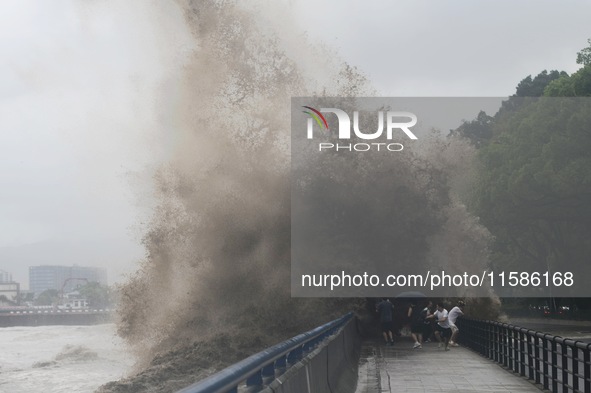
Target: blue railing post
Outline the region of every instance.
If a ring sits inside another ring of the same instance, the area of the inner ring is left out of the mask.
[[[504,355],[506,359],[505,367],[512,369],[511,344],[512,336],[512,332],[510,329],[509,325],[504,324],[504,329]]]
[[[485,327],[484,322],[479,322],[477,326],[478,344],[478,352],[484,356],[486,356],[486,338]]]
[[[314,341],[311,341],[307,343],[303,346],[303,352],[306,354],[310,352],[315,348],[316,344]]]
[[[562,378],[563,393],[568,393],[568,368],[569,370],[568,363],[568,349],[566,343],[563,341],[561,344]]]
[[[555,341],[556,335],[552,340],[551,344],[552,352],[552,361],[551,365],[552,371],[552,390],[553,392],[557,392],[558,388],[558,383],[557,379],[558,375],[557,364],[557,346],[556,339]]]
[[[584,391],[587,392],[591,391],[591,344],[589,344],[584,351],[584,387],[585,387]]]
[[[493,329],[494,333],[494,350],[495,354],[493,355],[495,356],[494,360],[498,363],[502,363],[501,354],[501,339],[500,326],[496,322]]]
[[[493,331],[494,325],[491,324],[490,321],[487,321],[486,328],[487,328],[486,332],[487,336],[487,344],[486,342],[487,350],[487,356],[489,359],[493,359]]]
[[[284,355],[276,360],[275,365],[277,369],[285,369],[287,366],[287,355]]]
[[[261,371],[258,372],[247,378],[246,382],[246,386],[262,386],[263,384],[263,379],[261,373]]]
[[[530,380],[534,380],[535,376],[534,375],[534,365],[533,348],[533,344],[532,340],[533,338],[532,333],[531,335],[532,330],[528,330],[525,334],[527,338],[527,348],[528,370],[528,379]],[[537,360],[536,358],[536,362],[537,364]]]
[[[579,370],[579,349],[578,347],[579,341],[575,341],[573,346],[572,347],[572,358],[573,380],[573,390],[578,392],[579,388],[579,377],[580,379]]]
[[[300,360],[301,360],[303,351],[302,352],[302,347],[298,347],[288,353],[287,360],[288,364],[292,365],[296,363]]]
[[[507,331],[505,324],[501,324],[501,351],[503,362],[502,362],[504,367],[508,366],[507,348],[507,344],[508,338],[507,339],[506,329]]]
[[[273,378],[274,380],[275,374],[275,362],[273,362],[262,368],[261,375],[264,381],[265,380],[271,378]]]
[[[540,339],[536,333],[534,341],[535,364],[535,381],[537,384],[541,384],[540,371]]]
[[[512,326],[512,336],[513,358],[513,370],[515,373],[519,373],[519,338],[517,328],[514,326]]]
[[[543,340],[543,366],[544,384],[543,382],[544,389],[549,389],[549,384],[548,363],[548,342],[547,335],[544,335]]]
[[[520,361],[520,374],[521,376],[525,376],[525,369],[526,365],[525,358],[525,346],[524,333],[522,329],[523,328],[520,328],[518,333],[519,337],[519,341]]]

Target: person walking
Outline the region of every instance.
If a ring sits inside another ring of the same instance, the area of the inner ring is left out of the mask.
[[[381,302],[377,304],[376,308],[376,312],[380,313],[380,321],[381,323],[383,336],[386,343],[386,345],[394,345],[393,336],[393,315],[394,307],[392,303],[386,298],[382,298]]]
[[[457,318],[464,315],[463,310],[464,306],[465,306],[464,302],[460,300],[455,307],[450,310],[448,315],[448,319],[449,323],[452,333],[449,343],[450,346],[457,347],[458,345],[456,341],[459,333],[459,329],[456,325]]]
[[[425,312],[425,308],[420,307],[413,303],[410,304],[407,315],[410,320],[411,331],[411,335],[414,341],[413,349],[420,349],[422,348],[424,324],[426,316],[429,315]]]
[[[425,307],[422,311],[425,316],[422,333],[423,342],[427,343],[431,341],[431,337],[433,333],[433,319],[428,318],[432,315],[432,310],[433,304],[430,299]]]
[[[444,347],[447,352],[449,349],[449,340],[451,336],[451,329],[449,324],[448,315],[448,311],[444,307],[443,303],[437,303],[437,309],[432,316],[436,322],[435,329],[435,334],[439,342],[439,348],[441,348],[443,342],[444,343]]]

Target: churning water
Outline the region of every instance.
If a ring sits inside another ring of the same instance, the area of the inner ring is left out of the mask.
[[[90,326],[60,326],[12,327],[0,329],[0,393],[27,393],[36,392],[59,393],[65,392],[80,393],[94,392],[101,384],[123,377],[133,364],[133,360],[121,339],[115,335],[115,324],[105,324]]]

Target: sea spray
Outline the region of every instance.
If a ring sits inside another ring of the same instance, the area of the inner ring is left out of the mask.
[[[294,300],[290,298],[289,278],[290,268],[289,97],[310,92],[306,82],[311,76],[302,74],[296,61],[287,56],[276,36],[258,26],[255,14],[243,9],[233,2],[206,1],[186,3],[186,15],[198,47],[185,68],[183,88],[173,101],[182,103],[170,109],[173,113],[167,121],[177,143],[172,159],[155,176],[158,204],[144,240],[147,257],[138,273],[122,290],[120,333],[136,346],[148,361],[157,353],[224,331],[242,337],[246,344],[257,340],[266,344],[330,319],[351,308],[351,301]],[[348,83],[335,77],[342,87]]]
[[[161,167],[154,176],[157,204],[143,240],[146,250],[146,257],[137,273],[122,289],[119,332],[136,350],[139,356],[138,373],[129,379],[104,386],[102,391],[173,391],[270,345],[334,318],[349,310],[362,309],[363,299],[296,299],[290,297],[290,154],[289,137],[290,97],[307,95],[346,96],[369,95],[374,93],[366,78],[353,67],[331,60],[326,64],[317,61],[318,47],[292,37],[300,32],[286,32],[291,26],[288,22],[275,31],[265,24],[264,12],[233,1],[180,1],[197,47],[187,60],[176,89],[169,90],[157,101],[174,144],[170,161]],[[440,158],[438,167],[430,161],[429,151],[410,152],[412,159],[396,158],[396,169],[387,172],[389,179],[399,187],[398,202],[406,207],[423,200],[425,207],[418,218],[411,209],[401,209],[396,213],[399,220],[417,229],[423,237],[399,250],[410,260],[414,254],[425,267],[436,256],[445,252],[453,234],[444,235],[445,229],[476,227],[480,230],[466,242],[454,237],[454,249],[468,246],[478,250],[486,250],[488,235],[450,193],[451,169],[465,168],[466,163]],[[439,149],[437,155],[459,157],[457,150],[466,150],[469,158],[469,145],[448,145],[448,149]],[[355,204],[363,186],[352,182],[348,203]],[[275,4],[270,12],[280,13],[286,19],[288,11]],[[329,163],[321,169],[331,172]]]

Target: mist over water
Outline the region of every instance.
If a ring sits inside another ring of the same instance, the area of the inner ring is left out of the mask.
[[[129,354],[123,341],[115,335],[115,326],[110,324],[88,326],[67,326],[9,327],[1,329],[0,342],[2,349],[0,356],[0,393],[23,393],[38,392],[59,393],[63,392],[84,393],[92,392],[109,380],[123,377],[133,365],[133,358]]]
[[[138,375],[125,381],[107,385],[102,391],[167,391],[177,389],[265,347],[362,306],[363,299],[298,299],[290,297],[290,97],[316,95],[339,96],[371,95],[375,93],[361,73],[331,57],[330,62],[316,60],[323,47],[308,43],[288,20],[288,9],[276,4],[250,3],[246,6],[234,1],[178,1],[197,47],[187,60],[175,88],[162,90],[161,109],[173,141],[169,162],[159,168],[154,178],[157,204],[143,240],[147,255],[137,273],[123,287],[120,308],[119,332],[135,349],[140,359]],[[408,199],[426,191],[439,194],[422,222],[428,222],[431,214],[438,217],[419,244],[428,246],[427,255],[442,255],[453,249],[462,261],[478,257],[478,263],[486,263],[486,257],[477,253],[485,249],[488,235],[449,192],[450,186],[461,186],[471,151],[468,144],[448,142],[447,147],[436,141],[431,151],[427,146],[410,161],[397,159],[398,169],[390,175],[407,185]],[[427,177],[407,178],[417,174],[417,162],[421,170],[431,171]],[[350,198],[357,198],[359,190],[353,189]],[[414,214],[402,209],[397,214]]]

